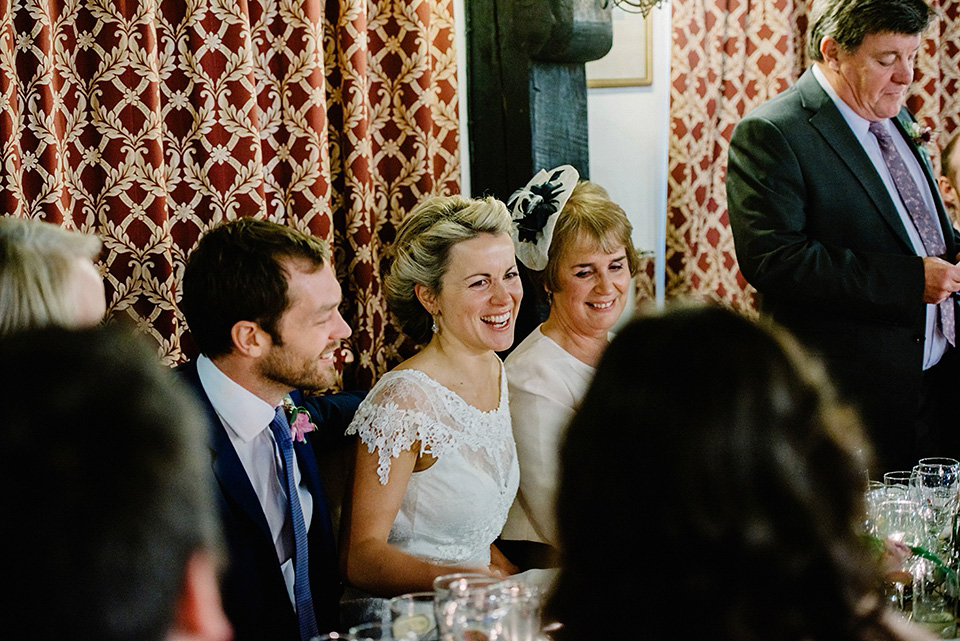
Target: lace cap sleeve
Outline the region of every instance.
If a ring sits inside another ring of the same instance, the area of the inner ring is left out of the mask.
[[[346,433],[357,434],[370,452],[378,451],[378,475],[381,484],[386,485],[389,477],[391,459],[411,448],[415,442],[421,441],[421,452],[436,454],[436,432],[442,421],[436,399],[436,391],[431,389],[417,377],[412,369],[387,373],[374,387],[359,407]]]

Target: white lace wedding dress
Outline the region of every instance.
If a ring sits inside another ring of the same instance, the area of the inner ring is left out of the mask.
[[[430,468],[412,474],[387,542],[405,552],[429,562],[446,565],[487,566],[490,561],[490,545],[500,533],[518,488],[519,470],[508,404],[506,378],[502,370],[499,408],[488,412],[470,406],[458,395],[416,369],[390,371],[377,383],[360,406],[346,433],[359,435],[370,452],[377,451],[379,459],[378,473],[381,484],[388,482],[392,459],[419,440],[421,452],[438,459]]]

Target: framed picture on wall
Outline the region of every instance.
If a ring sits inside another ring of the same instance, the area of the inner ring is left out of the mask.
[[[614,8],[612,16],[613,45],[609,53],[599,60],[589,62],[585,65],[588,88],[647,86],[652,85],[652,15],[645,17],[639,13],[630,13]]]

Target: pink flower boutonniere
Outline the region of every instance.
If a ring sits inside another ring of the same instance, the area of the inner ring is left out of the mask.
[[[283,399],[283,406],[288,418],[291,428],[291,437],[293,441],[297,441],[302,443],[306,442],[306,434],[316,430],[317,428],[310,418],[309,412],[305,408],[295,405],[290,397],[288,396]]]

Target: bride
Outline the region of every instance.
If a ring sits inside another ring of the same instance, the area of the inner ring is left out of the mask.
[[[427,347],[383,376],[359,408],[347,432],[360,435],[352,493],[345,511],[341,544],[341,565],[347,584],[378,597],[431,589],[434,578],[457,571],[476,571],[503,576],[516,570],[492,545],[504,523],[518,487],[519,473],[502,364],[496,353],[513,344],[514,325],[522,291],[509,232],[511,219],[504,205],[491,198],[480,200],[449,197],[431,199],[415,209],[399,228],[393,264],[386,280],[387,301],[406,334]]]

